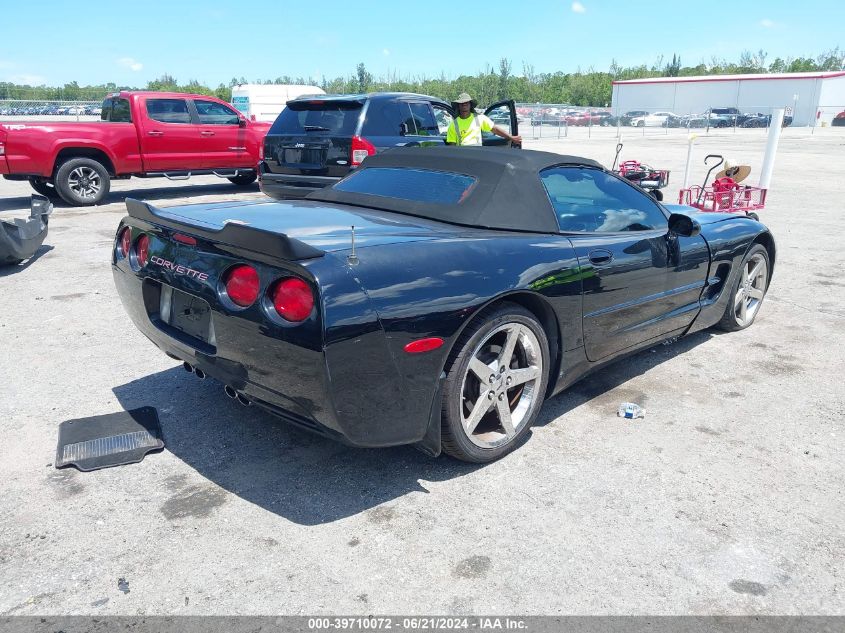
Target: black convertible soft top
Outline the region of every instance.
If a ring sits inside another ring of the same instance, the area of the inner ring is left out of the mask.
[[[346,178],[352,178],[363,170],[387,167],[430,170],[463,174],[477,179],[477,183],[466,200],[455,204],[438,204],[370,194],[337,190],[337,185],[308,194],[307,199],[363,206],[475,227],[536,232],[559,232],[559,227],[554,210],[538,173],[545,168],[561,165],[572,165],[601,168],[597,162],[586,158],[536,151],[499,148],[445,146],[425,148],[398,148],[368,157],[357,170]]]

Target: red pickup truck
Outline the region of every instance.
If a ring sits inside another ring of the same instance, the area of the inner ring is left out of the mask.
[[[236,185],[247,185],[255,181],[259,152],[270,123],[249,121],[230,105],[214,97],[178,93],[121,91],[107,96],[103,103],[101,122],[0,123],[0,174],[11,180],[28,180],[37,192],[52,197],[59,197],[72,205],[92,205],[101,202],[108,193],[111,179],[163,176],[177,181],[199,174],[214,174],[228,179]]]

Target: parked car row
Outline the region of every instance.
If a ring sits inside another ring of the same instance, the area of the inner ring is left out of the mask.
[[[771,114],[759,113],[743,113],[735,107],[712,108],[702,113],[695,113],[684,115],[680,115],[667,111],[650,112],[646,111],[630,111],[619,117],[612,117],[608,120],[610,125],[627,125],[635,127],[703,128],[708,126],[717,128],[738,127],[768,127],[771,121]],[[794,119],[790,116],[785,116],[783,125],[790,125]]]
[[[530,122],[532,126],[544,125],[565,126],[586,126],[593,125],[610,126],[611,112],[603,110],[566,109],[554,108],[540,108],[523,114]]]
[[[735,108],[714,108],[705,113],[680,116],[671,114],[662,125],[666,127],[704,128],[708,126],[718,128],[736,127],[751,128],[761,128],[768,127],[771,122],[771,114],[759,113],[743,113]],[[789,126],[793,120],[793,116],[785,116],[783,126]]]
[[[101,115],[102,109],[100,105],[92,104],[67,105],[49,104],[26,104],[6,105],[0,103],[0,116],[36,116],[40,115],[59,116],[65,115],[74,116],[82,115],[97,116]]]

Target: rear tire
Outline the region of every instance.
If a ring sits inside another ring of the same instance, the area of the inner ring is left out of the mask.
[[[89,206],[99,204],[106,196],[110,189],[110,176],[105,167],[99,162],[93,159],[80,157],[70,159],[61,164],[56,173],[55,186],[62,199],[69,204],[76,206]]]
[[[54,185],[50,187],[46,181],[32,177],[28,179],[31,187],[39,194],[49,198],[49,199],[54,200],[59,199],[60,196]]]
[[[768,288],[771,268],[767,250],[760,244],[754,244],[743,259],[737,279],[732,288],[724,315],[716,327],[725,331],[739,331],[752,325],[758,313]]]
[[[257,172],[252,172],[248,174],[241,174],[237,176],[228,178],[230,182],[238,186],[247,186],[253,183],[257,178]]]
[[[549,360],[548,340],[542,327],[532,313],[518,305],[509,303],[483,312],[458,339],[448,362],[442,402],[442,449],[450,456],[468,462],[485,463],[497,460],[515,449],[525,441],[542,406],[547,387]]]

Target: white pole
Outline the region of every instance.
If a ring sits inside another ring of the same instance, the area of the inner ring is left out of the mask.
[[[692,156],[693,145],[695,140],[697,139],[698,135],[693,133],[688,135],[688,151],[684,175],[683,184],[682,189],[688,189],[689,176],[691,168]]]
[[[773,111],[761,173],[759,183],[759,187],[765,189],[769,189],[774,165],[774,161],[781,132],[784,115],[784,108],[778,108]]]

